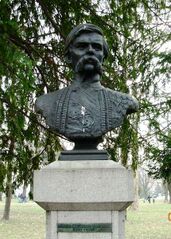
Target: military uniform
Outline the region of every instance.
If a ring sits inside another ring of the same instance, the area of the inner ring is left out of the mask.
[[[103,87],[100,82],[92,83],[91,86],[82,88],[77,82],[73,82],[70,86],[54,92],[50,93],[44,95],[39,97],[36,102],[36,106],[37,110],[43,114],[49,127],[70,139],[79,138],[98,138],[103,136],[104,134],[113,129],[120,126],[122,124],[123,120],[127,114],[137,111],[138,107],[137,101],[127,94],[122,93]]]

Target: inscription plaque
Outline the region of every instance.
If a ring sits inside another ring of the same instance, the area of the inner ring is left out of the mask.
[[[68,232],[73,233],[71,232],[86,233],[91,233],[104,232],[102,233],[106,232],[111,233],[112,231],[112,224],[110,223],[95,223],[91,224],[58,224],[57,227],[57,232]]]

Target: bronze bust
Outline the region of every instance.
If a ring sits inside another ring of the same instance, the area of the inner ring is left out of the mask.
[[[108,55],[108,47],[103,35],[102,29],[92,24],[80,24],[71,31],[66,40],[65,51],[65,57],[67,61],[71,66],[74,72],[74,78],[72,84],[68,87],[52,92],[39,97],[36,102],[36,109],[45,117],[46,121],[50,128],[56,131],[60,134],[77,143],[84,145],[96,145],[101,141],[103,136],[109,131],[121,125],[126,115],[137,111],[138,107],[137,101],[127,94],[111,90],[111,89],[103,87],[100,82],[103,70],[102,69],[102,64],[104,60]]]

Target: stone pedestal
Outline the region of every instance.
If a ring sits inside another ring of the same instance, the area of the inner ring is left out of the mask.
[[[110,160],[94,160],[90,161],[55,161],[41,170],[35,171],[34,178],[34,201],[46,210],[46,216],[47,220],[46,239],[124,239],[125,209],[133,202],[133,179],[131,171],[127,170],[122,166]]]

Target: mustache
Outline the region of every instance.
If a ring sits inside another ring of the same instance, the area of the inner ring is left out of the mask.
[[[94,64],[94,71],[100,74],[101,76],[103,72],[103,68],[102,65],[98,59],[94,56],[84,56],[82,57],[81,57],[77,63],[76,68],[75,66],[75,71],[76,73],[81,72],[85,71],[84,70],[84,65],[88,63],[92,64],[93,66]]]

